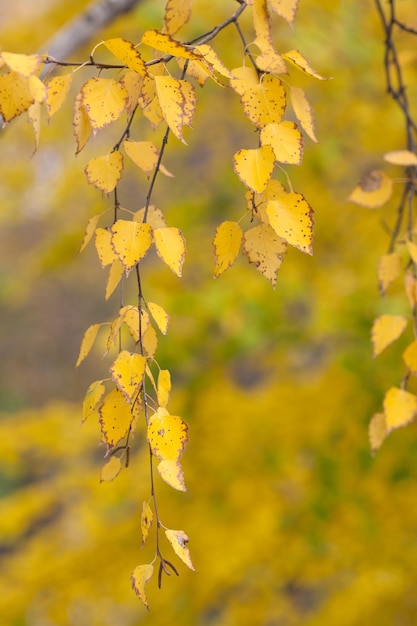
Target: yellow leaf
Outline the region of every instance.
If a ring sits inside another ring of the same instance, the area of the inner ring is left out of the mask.
[[[375,319],[371,332],[374,357],[378,356],[383,350],[400,336],[407,326],[407,319],[405,316],[395,315],[382,315]]]
[[[406,294],[410,304],[411,309],[417,306],[417,281],[411,272],[406,272],[405,277],[405,288]]]
[[[92,324],[85,332],[81,344],[78,358],[76,364],[77,368],[83,360],[87,357],[93,345],[98,333],[98,331],[103,324]]]
[[[123,86],[111,79],[95,77],[88,80],[81,89],[81,101],[92,127],[95,130],[101,129],[119,118],[125,108],[128,98],[127,93]]]
[[[114,250],[111,244],[111,233],[106,229],[100,228],[96,228],[95,233],[95,245],[100,262],[103,268],[112,263],[117,259]]]
[[[194,88],[191,83],[185,80],[179,80],[169,76],[155,76],[155,82],[158,99],[164,118],[167,124],[176,137],[186,144],[182,134],[183,125],[191,127],[196,104],[196,97]]]
[[[183,26],[189,21],[192,11],[192,0],[167,0],[164,17],[164,31],[170,35],[174,35]]]
[[[179,461],[183,453],[186,444],[188,440],[188,426],[180,417],[167,414],[166,409],[159,409],[149,420],[147,432],[147,437],[153,454],[161,460]]]
[[[312,109],[305,95],[304,90],[298,87],[290,86],[290,97],[292,106],[296,117],[300,123],[301,126],[308,136],[315,142],[318,142],[315,133]]]
[[[300,165],[302,161],[303,147],[302,135],[295,123],[288,121],[284,121],[277,124],[269,124],[262,128],[260,134],[260,138],[262,145],[269,145],[273,148],[276,160],[282,163]]]
[[[385,254],[380,258],[378,265],[378,276],[379,288],[382,294],[385,295],[387,289],[393,281],[397,279],[401,272],[402,266],[401,257],[398,253],[394,252],[393,253]]]
[[[158,401],[158,405],[163,408],[167,406],[171,389],[171,379],[169,370],[159,370],[158,380],[157,393]]]
[[[242,93],[241,100],[244,111],[247,116],[258,128],[262,128],[268,124],[277,123],[281,121],[286,107],[286,95],[284,87],[281,80],[275,76],[271,75],[266,75],[257,85],[246,90]]]
[[[149,310],[161,333],[165,335],[167,332],[170,319],[169,316],[163,308],[163,307],[157,304],[152,302],[148,302],[148,306]]]
[[[143,502],[142,512],[141,517],[142,546],[142,549],[145,544],[153,521],[153,514],[152,510],[147,502]]]
[[[47,89],[44,83],[36,76],[29,76],[28,79],[28,84],[29,90],[35,102],[39,102],[40,103],[45,101],[47,97]]]
[[[149,606],[145,590],[145,586],[149,581],[152,577],[154,568],[150,563],[146,565],[141,565],[136,567],[131,576],[132,587],[136,594],[141,600],[147,609],[149,610]]]
[[[412,260],[414,264],[417,264],[417,245],[411,241],[408,240],[406,243],[408,251]]]
[[[35,152],[37,149],[39,144],[41,125],[41,106],[40,102],[36,101],[28,108],[28,118],[32,126],[34,132],[35,142]]]
[[[85,173],[89,183],[107,194],[114,190],[120,180],[123,168],[123,156],[119,151],[115,151],[106,155],[94,158],[89,161],[85,169]]]
[[[147,45],[166,54],[181,58],[199,60],[199,55],[194,52],[192,48],[174,39],[168,34],[159,32],[155,29],[146,31],[142,37],[142,43]]]
[[[149,357],[153,358],[156,352],[158,344],[158,338],[155,330],[153,326],[149,325],[146,330],[143,334],[143,338],[142,342],[144,350]]]
[[[128,433],[132,420],[131,408],[124,396],[122,392],[117,389],[113,389],[105,398],[99,410],[100,416],[99,422],[104,439],[109,446],[115,446]]]
[[[137,263],[145,257],[152,243],[152,227],[148,224],[141,224],[135,221],[122,220],[119,220],[111,227],[112,239],[111,239],[114,250],[123,264],[124,268],[128,271],[132,269]]]
[[[184,479],[183,471],[180,464],[177,461],[165,460],[159,463],[157,467],[159,473],[162,479],[169,485],[175,489],[179,491],[185,492],[186,490]]]
[[[86,229],[85,233],[79,252],[81,253],[89,243],[95,232],[98,223],[101,216],[101,214],[97,214],[92,217],[88,220]]]
[[[134,338],[135,342],[138,342],[140,337],[140,332],[144,335],[150,325],[149,315],[146,311],[142,310],[141,321],[139,324],[139,311],[137,306],[128,305],[122,308],[119,313],[119,318],[122,323],[126,324],[131,335]]]
[[[369,437],[371,449],[373,453],[377,451],[382,444],[386,437],[387,433],[386,418],[384,413],[378,413],[374,414],[369,425]]]
[[[92,132],[92,127],[84,107],[82,104],[82,94],[78,93],[75,99],[74,108],[73,126],[77,147],[76,154],[78,154],[85,146]]]
[[[290,26],[294,26],[293,25],[298,8],[299,0],[270,0],[271,7],[274,11],[288,22]]]
[[[205,66],[210,70],[210,75],[214,71],[227,78],[233,78],[233,74],[222,62],[211,46],[205,44],[200,45],[196,45],[194,49],[199,53],[201,58],[200,63]]]
[[[411,370],[413,374],[417,375],[417,341],[413,341],[406,349],[403,354],[403,359],[407,367]]]
[[[185,257],[185,241],[181,231],[177,228],[173,227],[168,227],[164,228],[156,228],[154,231],[154,235],[156,250],[158,255],[170,268],[177,276],[181,277],[182,273],[182,268]]]
[[[120,282],[125,271],[123,265],[119,259],[115,258],[111,265],[108,278],[106,285],[105,299],[108,300],[115,290]]]
[[[217,227],[213,243],[216,260],[216,264],[214,272],[214,277],[217,278],[229,267],[233,264],[239,252],[243,235],[241,227],[238,223],[230,221],[225,221]]]
[[[235,154],[233,159],[234,163],[234,170],[244,184],[249,188],[258,193],[262,193],[265,189],[274,169],[275,159],[275,155],[271,146],[263,146],[259,148],[248,150],[242,149]]]
[[[139,74],[133,71],[128,71],[120,78],[119,82],[125,90],[128,96],[127,101],[125,108],[127,115],[130,116],[138,104],[139,99],[142,89],[145,78]],[[148,80],[152,83],[152,79],[148,78]]]
[[[398,150],[389,152],[384,155],[384,160],[392,164],[404,166],[417,166],[417,155],[409,150]]]
[[[130,404],[138,393],[142,385],[144,372],[145,372],[146,361],[145,357],[139,354],[133,353],[124,350],[120,352],[110,368],[111,375],[114,382]]]
[[[86,421],[89,416],[93,413],[101,399],[105,391],[105,388],[102,380],[91,383],[87,390],[86,394],[83,401],[82,410],[82,422]]]
[[[42,62],[42,58],[41,55],[28,55],[6,52],[2,52],[1,57],[11,71],[16,73],[26,78],[36,73]]]
[[[398,388],[392,387],[386,392],[384,400],[384,410],[386,419],[387,433],[394,429],[406,425],[412,421],[417,410],[417,397],[409,392]]]
[[[102,467],[100,475],[100,482],[109,482],[115,479],[122,469],[121,462],[120,458],[116,457],[117,456],[112,456],[106,464]]]
[[[154,230],[160,228],[165,228],[167,225],[162,211],[153,205],[150,205],[147,212],[146,223],[149,223]],[[135,213],[134,216],[135,221],[143,222],[145,215],[145,208],[142,208]]]
[[[240,96],[241,96],[249,89],[258,87],[259,83],[259,79],[256,70],[252,67],[243,66],[232,70],[232,76],[230,80],[230,83],[234,91]]]
[[[383,171],[377,170],[373,170],[362,179],[352,192],[349,198],[350,201],[366,208],[378,208],[387,202],[390,198],[392,194],[392,190],[393,186],[392,179],[387,176]]]
[[[181,530],[176,530],[166,529],[165,532],[167,538],[173,547],[174,551],[177,555],[191,570],[196,571],[192,563],[190,555],[189,550],[186,544],[189,542],[189,537]]]
[[[46,105],[49,118],[53,116],[61,107],[65,101],[72,83],[73,73],[67,74],[51,78],[46,85],[47,90]]]
[[[295,50],[291,50],[284,54],[282,56],[296,67],[305,73],[314,77],[319,80],[329,80],[320,75],[316,70],[312,68],[307,60],[299,51]]]
[[[264,275],[275,289],[278,270],[282,262],[282,258],[286,251],[287,243],[280,237],[279,237],[269,224],[263,223],[245,232],[243,247],[250,263],[254,263],[258,271]]]
[[[143,76],[147,75],[147,71],[146,66],[139,52],[131,42],[121,38],[113,38],[103,42],[104,44],[111,53],[125,65],[134,71]]]
[[[266,203],[266,212],[268,216],[270,224],[277,234],[289,243],[307,254],[312,254],[313,216],[313,210],[302,195],[298,193],[285,193]]]
[[[127,155],[132,161],[136,165],[143,171],[149,178],[158,163],[159,151],[153,143],[149,141],[143,141],[135,142],[126,140],[122,143]],[[159,168],[162,173],[172,177],[172,175],[161,163]]]
[[[15,118],[28,109],[30,105],[35,101],[29,87],[28,79],[14,72],[9,73],[0,75],[0,113],[4,121],[8,122]]]
[[[261,55],[256,56],[256,63],[258,68],[266,72],[270,72],[276,74],[282,74],[287,72],[285,63],[282,58],[277,52],[274,47],[271,29],[271,22],[268,11],[266,0],[254,0],[252,8],[253,22],[256,34],[255,45],[260,49]]]

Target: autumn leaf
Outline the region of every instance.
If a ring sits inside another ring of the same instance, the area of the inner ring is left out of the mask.
[[[123,168],[123,155],[118,151],[114,151],[109,154],[91,159],[88,163],[85,169],[85,173],[87,177],[88,182],[107,194],[114,190],[120,180]]]
[[[265,189],[274,169],[275,159],[275,155],[271,146],[266,145],[256,149],[252,149],[248,150],[244,149],[239,150],[233,157],[234,169],[236,173],[244,184],[252,190],[258,193],[262,193]]]
[[[21,114],[28,109],[30,105],[34,102],[34,98],[29,88],[28,79],[15,72],[8,72],[10,73],[0,75],[0,113],[4,121],[8,122]]]
[[[384,400],[384,411],[386,419],[387,433],[394,429],[406,425],[412,421],[417,410],[417,397],[413,394],[405,390],[393,387],[386,392]]]
[[[101,214],[96,214],[88,220],[86,228],[85,233],[79,252],[81,253],[86,247],[92,238],[95,233]]]
[[[85,146],[92,133],[92,127],[85,109],[82,103],[82,94],[78,93],[75,99],[74,105],[73,128],[77,146],[76,154],[78,154]]]
[[[401,272],[402,266],[401,256],[396,252],[385,254],[379,259],[378,266],[377,272],[378,274],[379,289],[383,295],[386,293],[387,289],[399,276]]]
[[[157,389],[158,405],[163,408],[167,406],[171,389],[171,378],[169,370],[160,370],[158,377]]]
[[[77,368],[81,363],[88,355],[92,347],[97,336],[99,330],[102,324],[97,323],[89,326],[85,332],[81,344],[78,358],[76,364]]]
[[[173,488],[184,493],[186,490],[183,471],[180,464],[176,461],[168,460],[163,460],[158,464],[157,468],[160,475],[163,480],[169,485]]]
[[[167,538],[171,544],[174,550],[177,555],[191,570],[196,571],[192,563],[190,553],[187,544],[189,540],[188,536],[181,530],[176,530],[166,529],[165,534]]]
[[[318,142],[315,133],[312,109],[305,94],[304,90],[298,87],[292,86],[290,88],[290,96],[291,102],[295,115],[301,126],[308,136],[315,142]]]
[[[115,258],[112,263],[110,269],[107,282],[106,284],[105,299],[108,300],[115,290],[119,284],[124,274],[125,270],[123,265],[121,261],[117,258]]]
[[[150,205],[147,210],[147,215],[145,220],[145,208],[140,209],[134,214],[133,218],[135,221],[142,222],[146,221],[146,223],[149,223],[151,227],[155,230],[159,228],[166,228],[167,226],[165,218],[161,210],[154,206],[155,205]]]
[[[179,461],[181,457],[188,439],[188,426],[180,417],[169,415],[165,409],[159,409],[149,420],[147,432],[147,437],[153,454],[161,460]]]
[[[397,315],[382,315],[375,319],[372,329],[372,338],[374,357],[378,356],[382,351],[400,336],[407,326],[407,319],[405,316]]]
[[[211,77],[214,71],[223,76],[227,78],[232,78],[233,74],[223,63],[218,56],[211,46],[206,44],[203,44],[195,46],[194,50],[199,53],[200,57],[200,61],[192,61],[189,63],[198,63],[206,68],[206,72],[208,68]]]
[[[411,241],[407,239],[406,245],[411,258],[414,264],[417,264],[417,245]]]
[[[273,123],[267,125],[261,129],[260,138],[262,145],[269,145],[273,148],[276,160],[282,163],[300,165],[302,161],[303,149],[303,142],[301,133],[295,123],[287,121],[277,123]]]
[[[186,143],[183,137],[182,133],[183,125],[191,127],[193,117],[196,105],[196,96],[194,88],[191,83],[185,80],[179,80],[170,76],[155,76],[155,82],[158,99],[165,121],[175,136],[184,143]]]
[[[350,201],[366,208],[378,208],[387,202],[391,198],[393,186],[392,180],[382,170],[373,170],[362,179],[349,196]]]
[[[151,508],[147,502],[143,502],[141,517],[142,547],[143,548],[146,542],[153,520],[153,513]]]
[[[378,449],[379,449],[386,437],[387,433],[386,418],[384,413],[378,413],[373,415],[369,425],[369,437],[371,449],[374,454]]]
[[[95,233],[95,245],[100,262],[103,267],[112,264],[117,258],[113,248],[111,244],[111,233],[109,230],[102,228],[96,228]]]
[[[173,227],[167,227],[163,228],[156,228],[154,231],[154,237],[156,250],[158,255],[170,268],[177,276],[181,277],[182,273],[182,268],[185,257],[185,241],[181,231],[177,228]]]
[[[284,59],[288,61],[293,65],[305,73],[319,80],[329,80],[319,74],[316,70],[312,68],[307,60],[298,50],[292,50],[282,55]]]
[[[284,19],[286,20],[291,27],[293,26],[297,11],[299,2],[299,0],[269,0],[271,8],[274,11]]]
[[[417,341],[413,341],[405,350],[403,354],[403,359],[406,365],[415,376],[417,373]]]
[[[253,67],[244,66],[232,69],[232,75],[230,81],[231,86],[236,93],[241,96],[249,89],[257,87],[259,83],[259,79],[256,71]]]
[[[115,57],[132,70],[143,76],[147,75],[147,71],[146,66],[139,52],[131,42],[121,38],[113,38],[103,42],[106,47]]]
[[[141,355],[124,350],[120,352],[110,368],[112,379],[130,404],[131,404],[140,389],[142,385],[144,372],[145,372],[146,358]]]
[[[149,357],[153,358],[156,352],[158,344],[158,338],[155,330],[153,326],[149,325],[143,335],[142,342],[143,348],[145,352]]]
[[[390,163],[407,167],[408,166],[417,166],[417,156],[415,153],[408,150],[398,150],[389,152],[384,155],[384,160]]]
[[[100,482],[110,482],[116,478],[120,472],[122,468],[120,457],[112,456],[109,460],[102,468],[100,474]]]
[[[417,306],[417,279],[413,276],[412,272],[406,272],[405,277],[405,291],[410,304],[411,309]]]
[[[287,246],[286,242],[280,237],[276,233],[269,224],[262,224],[244,232],[244,238],[243,249],[250,263],[254,263],[258,271],[264,275],[275,289],[278,270],[281,266],[283,255],[285,254]]]
[[[256,34],[255,45],[260,49],[261,55],[256,56],[256,64],[259,69],[268,72],[276,74],[283,74],[287,73],[285,62],[275,49],[273,42],[270,17],[268,11],[266,0],[257,0],[252,3],[252,10],[253,22]]]
[[[138,167],[149,177],[155,169],[158,162],[159,154],[158,148],[150,141],[141,141],[135,142],[127,140],[123,142],[123,146],[127,155],[132,161]],[[166,175],[171,176],[173,175],[160,163],[160,171]]]
[[[102,380],[92,382],[89,386],[83,401],[82,410],[82,422],[85,422],[88,418],[95,410],[98,404],[102,398],[105,391],[105,387]]]
[[[90,123],[94,130],[100,129],[117,120],[120,116],[125,108],[128,97],[127,93],[123,86],[112,79],[99,77],[95,77],[88,80],[81,89],[81,103],[84,108]]]
[[[258,128],[262,128],[269,124],[281,122],[286,106],[286,93],[282,82],[278,77],[271,75],[265,75],[262,80],[255,85],[248,88],[241,94],[241,100],[245,114]]]
[[[148,302],[148,308],[161,333],[165,335],[167,332],[170,319],[169,316],[162,306],[152,302]]]
[[[229,267],[233,264],[239,252],[243,235],[240,225],[237,222],[227,221],[220,224],[217,228],[213,243],[216,260],[216,264],[214,272],[214,277],[217,278]]]
[[[312,209],[303,196],[298,193],[285,193],[266,203],[266,212],[268,216],[270,224],[277,234],[289,243],[307,254],[312,254],[313,213]]]
[[[113,389],[105,398],[99,409],[100,417],[99,421],[104,439],[109,446],[115,446],[128,433],[132,420],[131,408],[120,389]]]
[[[192,48],[172,38],[169,34],[160,32],[154,29],[145,32],[142,38],[142,44],[145,44],[166,54],[181,58],[199,60],[199,55],[194,52]]]
[[[179,30],[189,21],[192,11],[192,0],[167,0],[165,7],[164,20],[164,32],[170,35],[174,35]]]
[[[147,609],[149,610],[149,605],[146,594],[145,589],[146,584],[150,581],[154,570],[153,565],[149,564],[145,565],[140,565],[135,568],[131,576],[132,587],[136,594],[141,600]]]
[[[46,86],[47,90],[46,105],[49,118],[51,118],[62,106],[68,94],[72,81],[73,76],[72,72],[64,75],[54,77],[49,80]]]
[[[117,220],[111,228],[111,242],[115,252],[123,264],[124,268],[128,271],[132,269],[147,253],[152,243],[152,227],[148,224],[141,224],[135,221],[121,220]]]
[[[42,56],[35,54],[29,55],[7,52],[1,52],[0,56],[9,68],[11,72],[13,72],[27,78],[36,73],[42,62]]]

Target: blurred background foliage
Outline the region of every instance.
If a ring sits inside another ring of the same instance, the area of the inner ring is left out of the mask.
[[[80,428],[80,405],[88,383],[108,374],[101,343],[77,372],[74,367],[81,337],[89,324],[113,319],[118,310],[117,296],[104,302],[105,275],[91,247],[77,255],[87,219],[111,203],[87,185],[83,172],[86,162],[121,133],[116,129],[103,132],[76,159],[69,105],[44,127],[37,155],[30,129],[21,119],[1,131],[0,291],[1,355],[0,400],[0,613],[4,626],[86,626],[183,625],[354,626],[365,623],[384,626],[416,624],[415,584],[417,579],[416,426],[394,432],[373,459],[369,451],[367,426],[387,387],[398,383],[403,373],[400,355],[408,336],[373,361],[369,339],[373,318],[381,312],[407,312],[401,285],[394,285],[384,300],[377,294],[376,263],[389,242],[382,223],[393,224],[396,198],[383,210],[371,211],[347,204],[346,197],[365,172],[380,166],[382,153],[404,147],[403,121],[384,91],[382,35],[374,4],[302,0],[294,32],[283,22],[274,18],[274,35],[278,50],[300,49],[319,72],[334,79],[323,84],[292,72],[291,81],[305,89],[314,107],[319,145],[307,140],[303,166],[287,168],[295,190],[304,194],[316,212],[314,258],[291,250],[281,267],[276,290],[242,258],[218,280],[212,281],[214,261],[211,241],[218,222],[238,218],[245,212],[244,189],[232,170],[232,156],[237,148],[253,146],[253,132],[234,94],[209,83],[198,94],[200,102],[187,147],[171,138],[165,162],[176,178],[158,180],[154,200],[166,214],[168,224],[180,227],[186,236],[188,253],[181,281],[159,263],[147,262],[146,298],[161,303],[171,315],[170,333],[160,340],[158,361],[173,372],[174,393],[170,409],[190,423],[190,441],[183,459],[188,492],[180,495],[159,482],[161,515],[165,525],[186,530],[197,575],[180,566],[180,578],[165,579],[162,592],[149,583],[150,615],[130,590],[129,573],[148,556],[140,551],[140,511],[149,491],[144,434],[137,434],[130,466],[110,485],[98,481],[104,458],[94,417]],[[86,5],[82,0],[17,0],[4,6],[0,20],[0,43],[4,50],[28,53],[39,48],[59,27]],[[134,13],[117,20],[97,39],[120,36],[137,42],[145,29],[160,26],[165,2],[149,0],[140,3]],[[194,16],[183,35],[186,40],[221,22],[236,7],[221,0],[194,0]],[[120,194],[121,203],[134,210],[143,207],[147,182],[132,166]],[[235,31],[227,30],[212,45],[229,68],[242,64],[241,48]],[[404,36],[403,51],[411,101],[417,86],[417,56]],[[417,27],[414,0],[397,3],[407,24]],[[138,122],[133,139],[151,138],[145,123]],[[86,59],[94,42],[76,57]]]

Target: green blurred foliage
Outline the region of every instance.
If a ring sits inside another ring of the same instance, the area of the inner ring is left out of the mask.
[[[155,199],[171,224],[180,227],[186,235],[188,252],[182,280],[157,263],[146,263],[146,299],[161,303],[171,315],[170,333],[160,340],[158,361],[173,372],[174,393],[171,409],[190,423],[190,441],[183,458],[188,493],[175,493],[159,481],[161,516],[167,526],[186,530],[197,575],[180,566],[180,578],[165,579],[162,591],[149,584],[150,616],[130,589],[129,576],[135,565],[151,557],[147,547],[140,553],[140,511],[149,491],[144,433],[137,433],[130,465],[111,485],[98,482],[104,457],[94,416],[80,428],[80,404],[88,383],[108,374],[101,344],[76,372],[74,367],[82,334],[89,324],[114,318],[118,307],[117,296],[104,303],[105,276],[91,248],[77,255],[87,218],[107,207],[107,200],[87,185],[83,172],[86,162],[112,140],[101,135],[75,159],[69,106],[43,127],[40,149],[32,158],[33,138],[21,120],[2,131],[0,267],[1,337],[0,422],[0,615],[5,626],[135,626],[139,623],[230,626],[234,624],[380,626],[415,624],[417,610],[414,589],[417,572],[415,484],[417,479],[415,426],[393,433],[374,459],[369,452],[367,425],[372,412],[379,410],[384,391],[401,377],[399,354],[407,336],[374,362],[369,341],[371,323],[378,312],[404,312],[404,297],[395,286],[386,302],[379,299],[375,267],[388,242],[381,222],[394,220],[395,201],[378,212],[347,205],[346,198],[364,172],[380,165],[383,152],[403,147],[403,122],[384,92],[381,31],[373,4],[302,0],[294,33],[280,19],[273,20],[278,50],[299,48],[320,72],[334,79],[322,84],[293,73],[290,79],[305,88],[315,110],[318,145],[307,141],[303,166],[287,169],[296,190],[304,194],[315,210],[315,252],[313,259],[291,250],[280,270],[276,292],[243,258],[214,282],[212,241],[216,224],[225,219],[238,219],[245,212],[244,189],[232,171],[231,156],[254,134],[234,95],[209,83],[202,89],[193,131],[187,133],[188,147],[170,139],[165,163],[176,178],[158,180]],[[84,6],[84,2],[44,2],[30,12],[13,15],[12,5],[3,21],[1,39],[3,49],[30,53]],[[122,36],[135,42],[145,29],[160,25],[164,2],[141,2],[134,14],[115,21],[100,37]],[[196,0],[193,21],[185,28],[185,38],[207,30],[227,17],[230,3]],[[132,209],[143,207],[146,182],[132,168],[120,196]],[[213,46],[230,68],[241,63],[237,36],[228,30]],[[406,21],[415,20],[414,1],[400,3]],[[417,85],[416,65],[406,66],[410,84]],[[141,122],[134,138],[149,139],[149,132]],[[88,58],[88,49],[79,52],[79,59]]]

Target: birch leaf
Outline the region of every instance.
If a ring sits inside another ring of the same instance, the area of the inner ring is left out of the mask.
[[[417,305],[417,280],[411,272],[406,272],[405,277],[405,291],[411,307],[413,310]]]
[[[386,175],[382,170],[374,170],[362,178],[362,179],[354,189],[349,197],[349,200],[354,203],[367,208],[378,208],[387,202],[390,198],[392,194],[393,184],[392,179]]]
[[[143,548],[145,544],[149,534],[149,532],[153,522],[153,513],[151,508],[147,502],[143,502],[142,512],[141,517],[142,547]]]
[[[319,74],[316,70],[312,68],[307,60],[298,50],[292,50],[282,55],[284,59],[288,61],[293,65],[305,73],[319,80],[329,80]]]
[[[183,137],[182,133],[183,125],[191,127],[196,104],[196,97],[194,88],[191,83],[185,80],[179,80],[170,76],[155,76],[155,82],[158,99],[165,121],[175,136],[184,143],[186,143]]]
[[[259,83],[259,79],[256,70],[252,67],[243,66],[232,70],[232,76],[230,80],[231,86],[236,93],[241,96],[249,89],[257,87]]]
[[[373,352],[375,357],[379,355],[383,350],[397,339],[404,331],[407,325],[407,319],[405,316],[395,315],[381,315],[375,319],[371,333],[373,348]]]
[[[196,571],[192,563],[189,551],[187,544],[189,540],[188,536],[181,530],[176,530],[166,529],[165,532],[167,538],[171,544],[174,550],[177,555],[191,570]]]
[[[158,32],[156,29],[146,31],[142,37],[142,43],[147,45],[166,54],[181,58],[199,60],[199,55],[194,52],[192,48],[172,38],[169,34]]]
[[[123,264],[125,270],[129,271],[146,255],[152,243],[152,227],[148,224],[141,224],[135,221],[121,220],[117,220],[115,224],[110,228],[112,234],[111,241],[115,252]]]
[[[276,160],[281,163],[300,165],[302,161],[303,151],[303,142],[301,133],[295,123],[288,121],[284,121],[277,124],[269,124],[262,128],[260,134],[260,138],[262,145],[269,145],[273,148]]]
[[[35,75],[42,62],[42,56],[35,54],[29,55],[7,52],[2,52],[0,56],[12,72],[13,72],[27,78],[32,75]]]
[[[298,193],[285,193],[275,199],[266,203],[266,212],[268,216],[270,224],[277,234],[289,243],[305,253],[312,254],[313,214],[313,210],[302,195]]]
[[[267,145],[256,149],[252,149],[248,150],[244,149],[240,150],[235,154],[233,159],[235,172],[246,186],[257,193],[262,193],[265,189],[274,169],[275,159],[275,155],[272,147]]]
[[[102,228],[96,228],[95,233],[95,245],[100,262],[103,267],[112,264],[117,258],[113,248],[111,244],[111,234],[109,230]]]
[[[127,434],[132,421],[131,407],[126,400],[122,392],[118,389],[113,389],[105,398],[99,410],[100,416],[99,422],[104,439],[109,446],[116,446],[122,438]]]
[[[261,224],[245,232],[243,248],[246,255],[250,263],[254,263],[258,271],[264,275],[275,289],[278,269],[281,265],[283,256],[285,254],[287,246],[286,242],[280,237],[276,233],[269,224]]]
[[[409,392],[398,388],[392,387],[386,392],[384,400],[384,411],[386,419],[387,432],[389,432],[396,428],[404,426],[411,422],[413,419],[417,410],[417,397]]]
[[[290,88],[290,96],[291,102],[295,115],[301,126],[308,136],[315,142],[317,142],[314,126],[314,121],[311,107],[305,94],[304,90],[298,87],[292,86]]]
[[[0,113],[4,121],[8,122],[15,118],[28,109],[30,105],[34,102],[34,98],[29,89],[28,79],[14,72],[0,75]]]
[[[199,63],[204,66],[208,67],[210,70],[210,75],[214,71],[227,78],[232,78],[233,76],[232,72],[224,65],[212,47],[206,44],[202,44],[194,47],[195,51],[199,53],[200,59]]]
[[[143,334],[143,338],[142,342],[145,353],[151,358],[154,358],[157,349],[158,343],[158,338],[155,330],[153,326],[149,325],[146,330]]]
[[[284,19],[286,20],[291,27],[293,27],[294,22],[298,7],[299,0],[270,0],[270,5],[273,11],[274,11]]]
[[[164,410],[159,409],[149,420],[147,432],[147,437],[153,454],[161,460],[179,461],[181,457],[188,439],[188,426],[180,417],[170,415]]]
[[[157,468],[160,475],[163,480],[169,485],[173,488],[179,491],[185,492],[186,490],[184,479],[183,471],[180,464],[176,461],[168,460],[163,460],[158,464]]]
[[[97,336],[99,330],[102,324],[93,324],[88,327],[84,334],[81,344],[78,358],[76,364],[77,368],[81,363],[88,355],[92,347]]]
[[[141,565],[136,567],[131,576],[132,587],[136,594],[141,600],[147,609],[149,610],[149,605],[146,594],[145,589],[146,584],[150,581],[154,570],[153,565],[149,564],[145,565]]]
[[[369,437],[371,449],[374,454],[380,447],[385,439],[387,434],[386,418],[384,413],[378,413],[373,415],[369,425]]]
[[[68,94],[73,78],[73,73],[69,73],[51,78],[46,85],[47,89],[46,106],[49,118],[51,118],[62,106]]]
[[[135,142],[126,140],[122,143],[127,155],[137,167],[138,167],[147,175],[148,179],[155,169],[158,162],[159,154],[158,148],[150,141],[141,141]],[[160,171],[164,174],[172,177],[172,174],[160,163]]]
[[[417,341],[413,341],[406,349],[403,354],[403,359],[406,365],[411,372],[415,375],[417,375]]]
[[[167,226],[164,216],[161,210],[154,206],[155,205],[150,205],[147,212],[146,223],[150,224],[150,225],[154,230],[160,228],[166,228]],[[134,220],[136,221],[143,222],[145,217],[145,210],[146,209],[142,208],[134,214]]]
[[[115,57],[132,70],[143,76],[147,75],[147,71],[146,66],[139,52],[131,42],[121,38],[113,38],[103,42],[107,48]]]
[[[257,0],[252,3],[252,11],[254,28],[256,33],[255,45],[260,49],[261,55],[256,56],[256,63],[258,68],[266,72],[270,72],[276,74],[280,74],[287,73],[285,62],[275,49],[272,36],[271,27],[271,22],[267,6],[266,0]]]
[[[105,389],[104,385],[102,380],[92,382],[89,386],[83,401],[82,410],[82,422],[85,422],[88,418],[95,410],[98,404],[104,395]]]
[[[107,282],[106,284],[105,299],[108,300],[114,292],[121,280],[124,274],[125,270],[123,265],[119,259],[115,258],[112,263],[110,269]]]
[[[398,150],[389,152],[384,155],[384,160],[390,163],[407,167],[408,166],[417,166],[417,155],[409,150]]]
[[[411,241],[409,239],[406,243],[408,251],[412,260],[414,264],[417,264],[417,245]]]
[[[110,482],[116,478],[120,472],[122,468],[121,462],[120,458],[112,455],[108,462],[102,467],[100,475],[100,482]]]
[[[114,151],[109,154],[94,158],[89,161],[85,169],[85,173],[87,177],[88,182],[107,194],[114,190],[120,180],[123,168],[123,155],[118,151]]]
[[[168,227],[164,228],[158,228],[154,230],[154,235],[156,250],[158,255],[170,268],[177,276],[181,277],[182,273],[182,268],[185,257],[185,241],[181,231],[177,228],[173,227]]]
[[[173,35],[181,29],[190,19],[192,11],[192,0],[168,0],[165,6],[164,21],[164,32],[170,35]]]
[[[378,275],[379,289],[384,296],[390,284],[399,277],[402,267],[401,257],[398,253],[394,252],[382,256],[379,261],[377,271]]]
[[[120,116],[125,108],[129,96],[123,86],[112,79],[95,77],[88,80],[81,89],[81,101],[91,125],[94,130],[100,129],[117,120]]]
[[[130,404],[142,386],[144,372],[145,372],[146,361],[145,357],[140,354],[132,353],[124,350],[120,352],[110,368],[112,379]]]
[[[92,238],[95,232],[98,223],[101,216],[101,214],[96,214],[88,220],[86,229],[85,233],[79,252],[81,253],[85,248],[88,244]]]
[[[84,148],[90,137],[92,132],[92,127],[89,119],[82,102],[82,94],[78,93],[75,99],[74,107],[73,128],[77,146],[76,153],[77,154]]]
[[[220,224],[217,228],[213,243],[216,260],[214,275],[215,278],[219,277],[224,271],[233,264],[239,252],[242,240],[243,234],[241,227],[237,222],[227,221]]]
[[[266,75],[258,84],[245,90],[241,96],[241,100],[245,114],[258,128],[262,128],[268,124],[281,122],[286,106],[286,94],[285,89],[281,80],[275,76],[271,75]]]
[[[168,314],[166,312],[163,307],[157,304],[152,302],[148,302],[148,306],[149,310],[161,333],[165,335],[167,332],[170,319]]]
[[[158,405],[163,408],[167,406],[171,389],[171,378],[169,370],[160,370],[158,377],[157,389]]]

